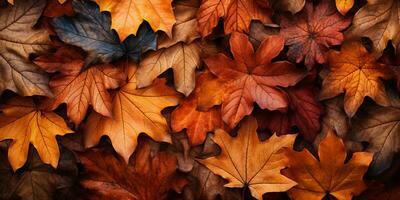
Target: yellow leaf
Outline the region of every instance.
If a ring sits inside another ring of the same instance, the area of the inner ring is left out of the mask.
[[[30,143],[36,148],[41,159],[44,163],[52,165],[55,169],[57,167],[60,153],[55,136],[58,135],[63,135],[74,132],[69,129],[62,118],[53,112],[47,112],[37,109],[32,100],[28,98],[14,98],[9,100],[7,104],[0,106],[0,140],[11,139],[13,140],[8,151],[8,155],[10,163],[14,171],[23,166],[26,162]]]
[[[354,4],[354,0],[336,0],[336,6],[338,10],[342,15],[346,15],[347,12],[352,8]]]
[[[121,41],[122,41],[131,34],[136,34],[137,31],[140,25],[144,20],[148,22],[154,31],[160,30],[165,32],[171,37],[172,28],[176,20],[173,11],[171,4],[171,0],[145,0],[147,1],[139,0],[96,0],[99,6],[101,11],[108,11],[111,13],[112,23],[112,28],[117,31]]]

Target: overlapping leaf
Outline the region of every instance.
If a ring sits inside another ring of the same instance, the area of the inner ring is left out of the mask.
[[[8,153],[9,162],[14,171],[18,169],[24,165],[27,159],[30,142],[35,147],[42,161],[56,168],[58,164],[60,152],[55,136],[58,135],[62,135],[74,132],[69,129],[63,119],[55,113],[39,110],[31,98],[12,98],[5,104],[0,106],[0,140],[11,139],[13,141],[9,148]]]
[[[352,37],[356,36],[361,37],[367,37],[372,40],[375,48],[374,48],[376,56],[380,56],[390,40],[395,48],[400,45],[400,17],[399,19],[400,11],[400,2],[397,0],[370,0],[367,4],[360,9],[355,15],[353,19],[352,25],[346,34],[348,37]]]
[[[286,96],[277,86],[286,87],[294,85],[304,77],[304,72],[290,63],[285,61],[271,62],[272,58],[276,57],[282,49],[284,40],[281,37],[273,36],[266,38],[255,53],[254,50],[247,37],[242,34],[236,33],[231,36],[230,45],[234,58],[233,60],[221,53],[217,55],[209,57],[204,60],[211,72],[220,78],[224,80],[227,88],[223,93],[224,94],[222,106],[222,112],[223,120],[232,128],[245,116],[250,114],[253,109],[253,103],[256,102],[262,109],[277,110],[286,110],[288,105],[288,100]],[[211,96],[208,92],[204,94]]]
[[[342,140],[330,132],[320,144],[318,150],[319,161],[307,150],[299,152],[289,149],[286,152],[289,159],[289,168],[283,172],[287,176],[298,183],[295,187],[288,191],[289,196],[293,199],[297,200],[306,199],[310,199],[321,200],[328,194],[332,195],[339,200],[351,200],[353,196],[361,193],[366,187],[362,179],[364,174],[372,160],[372,154],[365,152],[357,152],[353,154],[351,159],[345,164],[346,154],[346,150]]]
[[[40,16],[46,4],[46,0],[17,0],[13,6],[9,5],[5,7],[0,7],[0,67],[1,74],[0,77],[0,93],[7,89],[16,92],[21,95],[26,96],[38,95],[51,96],[51,93],[47,85],[48,79],[45,73],[28,60],[30,54],[42,52],[50,47],[49,36],[45,30],[37,30],[33,28]]]
[[[288,57],[298,63],[305,59],[305,64],[309,69],[313,67],[316,62],[321,64],[326,62],[326,53],[330,46],[341,44],[344,39],[344,35],[340,31],[346,28],[350,23],[350,19],[342,17],[335,9],[331,2],[324,0],[315,6],[310,2],[306,3],[304,10],[293,16],[283,17],[281,24],[281,34],[285,39],[285,44],[289,46]]]
[[[140,133],[144,132],[156,141],[170,142],[171,140],[168,134],[168,126],[166,121],[161,112],[165,107],[174,106],[178,104],[179,97],[176,92],[169,88],[165,84],[165,80],[159,79],[154,82],[152,86],[140,89],[136,89],[137,85],[137,81],[136,64],[130,63],[121,63],[121,67],[125,67],[128,78],[128,83],[123,86],[114,95],[112,99],[112,118],[101,115],[97,113],[92,113],[89,117],[84,130],[85,137],[84,140],[86,147],[91,147],[97,144],[102,136],[106,134],[110,138],[114,148],[125,160],[128,164],[129,158],[136,148],[137,143],[137,139]]]
[[[86,174],[80,182],[83,186],[94,193],[89,198],[117,200],[120,199],[129,200],[152,199],[166,199],[169,190],[173,189],[179,191],[186,185],[187,181],[175,173],[177,168],[177,162],[176,157],[166,152],[152,152],[150,144],[148,142],[140,144],[135,156],[130,160],[128,165],[122,160],[112,153],[95,149],[85,152],[79,156],[86,170]]]
[[[286,156],[280,150],[285,147],[291,148],[295,139],[295,135],[286,135],[278,137],[274,135],[267,140],[262,142],[258,138],[256,131],[257,127],[257,121],[253,118],[249,118],[243,121],[236,137],[234,138],[224,131],[220,129],[217,130],[213,139],[221,148],[221,154],[215,157],[204,159],[199,161],[213,172],[228,180],[226,187],[249,187],[252,196],[258,199],[262,199],[262,194],[269,192],[279,192],[286,191],[297,184],[281,174],[280,171],[287,166],[288,161]]]
[[[63,17],[55,18],[52,24],[58,36],[63,42],[80,47],[89,53],[86,59],[87,64],[94,62],[101,62],[108,63],[125,55],[136,61],[138,61],[142,53],[151,49],[155,49],[156,45],[156,35],[152,32],[147,24],[144,24],[139,28],[137,36],[130,36],[121,44],[117,34],[111,30],[111,20],[108,14],[100,12],[98,6],[93,2],[81,0],[75,0],[73,3],[73,8],[77,14],[73,17]]]
[[[225,34],[229,34],[235,32],[248,32],[250,25],[251,20],[259,20],[264,23],[270,23],[271,21],[270,16],[271,12],[266,8],[259,6],[256,0],[203,0],[200,7],[197,16],[198,24],[198,29],[202,37],[208,36],[217,25],[221,17],[224,18],[224,28]]]
[[[109,64],[95,66],[91,66],[89,69],[82,71],[84,64],[83,56],[81,55],[79,51],[66,47],[62,47],[54,54],[40,56],[34,62],[49,72],[61,72],[51,78],[49,85],[55,97],[46,101],[46,107],[52,110],[56,109],[60,104],[65,103],[67,104],[67,116],[77,125],[79,125],[86,115],[89,105],[92,105],[95,111],[105,116],[112,117],[112,107],[110,94],[106,89],[114,89],[120,86],[125,81],[125,77],[121,69]]]
[[[101,11],[108,11],[111,13],[112,21],[111,27],[117,31],[121,40],[125,40],[130,34],[136,35],[138,30],[141,23],[145,20],[149,23],[154,31],[161,30],[166,32],[170,37],[172,33],[171,30],[176,20],[175,19],[171,5],[172,0],[149,0],[145,1],[139,0],[96,0],[99,6]]]
[[[343,45],[340,52],[335,51],[333,50],[329,52],[329,74],[323,79],[322,90],[320,95],[321,99],[326,99],[334,97],[341,93],[345,92],[344,107],[347,114],[350,117],[354,116],[366,96],[371,97],[377,103],[384,106],[390,104],[381,79],[390,79],[392,76],[390,69],[385,65],[376,62],[375,58],[369,53],[361,43],[356,42],[352,42]]]

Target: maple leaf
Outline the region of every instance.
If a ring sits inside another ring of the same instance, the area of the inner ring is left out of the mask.
[[[349,18],[345,18],[339,14],[331,3],[326,0],[321,2],[316,6],[314,7],[311,2],[307,2],[303,11],[295,15],[283,17],[281,23],[281,34],[285,39],[285,45],[289,46],[288,54],[289,59],[293,60],[299,63],[304,59],[308,69],[312,69],[316,62],[321,64],[326,62],[325,55],[331,45],[340,45],[344,39],[344,35],[340,31],[346,28],[351,22]]]
[[[336,4],[336,6],[338,10],[342,15],[346,15],[347,12],[352,8],[354,4],[354,0],[335,0]]]
[[[62,196],[66,199],[74,193],[73,189],[77,175],[77,169],[75,157],[72,152],[61,149],[61,152],[59,164],[56,170],[50,166],[43,163],[35,150],[31,148],[29,152],[29,156],[24,168],[15,173],[7,161],[7,152],[0,149],[0,176],[2,177],[0,180],[0,199],[30,199],[53,200],[55,196]]]
[[[111,20],[108,14],[100,12],[98,6],[93,2],[80,0],[71,2],[76,13],[73,17],[60,17],[53,19],[52,24],[57,35],[63,42],[80,47],[89,53],[85,61],[87,65],[91,63],[99,62],[108,63],[125,55],[136,61],[138,61],[142,53],[156,48],[156,34],[152,32],[148,24],[144,24],[139,28],[137,36],[130,36],[121,44],[117,34],[110,28]]]
[[[49,164],[55,168],[57,167],[60,153],[55,136],[58,135],[63,135],[74,132],[69,129],[62,118],[53,112],[48,112],[40,110],[34,104],[32,99],[26,98],[12,98],[5,104],[0,106],[0,140],[11,139],[13,141],[9,148],[8,153],[9,161],[14,171],[15,171],[24,165],[27,159],[30,142],[36,149],[41,159],[44,163]]]
[[[287,149],[286,153],[289,158],[289,168],[283,171],[284,175],[297,182],[298,184],[290,190],[288,192],[291,199],[323,199],[327,193],[341,200],[347,199],[351,200],[353,195],[359,195],[366,187],[362,179],[364,174],[372,160],[372,154],[367,152],[357,152],[353,154],[351,160],[345,164],[346,154],[346,149],[341,139],[336,136],[333,132],[329,132],[323,141],[319,144],[318,153],[319,161],[307,150],[299,152],[289,149]]]
[[[318,134],[321,126],[320,122],[320,118],[322,114],[323,106],[318,102],[316,98],[318,93],[315,87],[309,83],[313,83],[313,79],[312,82],[299,84],[293,87],[288,87],[285,91],[288,97],[289,103],[289,107],[287,113],[282,113],[278,111],[260,113],[257,118],[258,121],[262,129],[266,129],[270,130],[278,135],[292,133],[291,129],[294,125],[299,128],[299,132],[305,139],[309,141],[313,141]]]
[[[179,42],[183,42],[187,44],[191,43],[196,39],[200,37],[200,35],[197,30],[198,25],[196,15],[199,5],[199,0],[178,0],[174,2],[174,11],[176,19],[176,22],[172,29],[172,37],[170,38],[164,34],[159,36],[158,41],[158,48],[166,48],[171,46]]]
[[[275,135],[271,136],[267,141],[259,141],[256,131],[257,127],[257,121],[253,118],[247,118],[241,125],[237,136],[234,138],[224,131],[220,129],[217,130],[212,140],[219,145],[221,149],[221,154],[215,157],[204,159],[199,161],[214,173],[228,180],[226,187],[243,187],[248,186],[253,197],[261,200],[263,194],[269,192],[279,192],[286,191],[297,184],[281,174],[280,171],[287,166],[288,160],[280,150],[285,147],[292,147],[296,135],[286,135],[278,137]]]
[[[366,150],[367,151],[374,153],[374,160],[370,168],[371,172],[376,175],[382,172],[390,167],[394,154],[400,150],[399,142],[400,120],[400,109],[393,107],[382,107],[374,105],[371,105],[362,110],[363,111],[356,115],[352,121],[353,124],[350,137],[353,141],[362,142],[368,142],[369,144]]]
[[[180,104],[171,114],[171,127],[174,132],[178,132],[186,128],[186,132],[188,136],[190,144],[193,146],[199,145],[203,143],[206,137],[207,132],[211,132],[219,128],[226,128],[222,120],[221,115],[220,108],[215,107],[210,109],[207,111],[197,111],[197,98],[198,90],[196,93],[191,95],[182,102]],[[199,85],[205,82],[212,74],[208,71],[203,73],[198,77],[197,84]]]
[[[400,14],[400,2],[397,0],[374,0],[372,1],[368,1],[366,5],[361,8],[355,15],[353,19],[352,25],[346,33],[346,37],[367,37],[371,39],[374,45],[375,56],[379,57],[381,55],[387,44],[389,40],[391,40],[395,48],[400,45],[400,18],[398,17]]]
[[[279,30],[278,27],[272,26],[266,26],[260,22],[254,21],[253,21],[250,26],[249,37],[250,42],[252,43],[255,48],[258,48],[262,41],[266,38],[272,35],[277,35],[279,34]]]
[[[153,152],[149,143],[141,142],[138,149],[128,165],[121,159],[119,159],[112,153],[96,149],[87,151],[79,155],[86,172],[80,182],[83,187],[92,191],[91,199],[119,199],[130,200],[153,199],[166,199],[169,190],[173,189],[179,191],[187,184],[187,180],[181,177],[175,173],[177,168],[177,162],[176,157],[166,152]]]
[[[138,0],[96,0],[99,6],[101,11],[107,11],[111,13],[112,21],[111,27],[117,31],[121,40],[121,41],[127,38],[131,34],[136,34],[138,30],[141,23],[145,20],[149,23],[154,31],[160,30],[165,32],[171,37],[172,27],[176,21],[171,4],[172,0],[150,0],[146,1]]]
[[[79,125],[86,115],[89,105],[92,105],[94,110],[102,115],[112,117],[111,110],[112,112],[111,97],[107,90],[108,89],[115,89],[124,82],[125,77],[122,70],[111,65],[103,65],[93,66],[86,70],[82,71],[84,64],[83,56],[77,51],[65,47],[60,49],[53,55],[44,55],[37,58],[34,62],[49,72],[59,71],[60,73],[52,77],[49,83],[50,88],[54,94],[55,98],[51,99],[44,103],[46,107],[52,110],[56,109],[60,104],[65,103],[67,104],[67,116],[77,125]]]
[[[0,69],[1,73],[0,80],[0,93],[7,89],[14,91],[21,95],[26,96],[39,95],[50,96],[52,95],[47,85],[48,78],[44,72],[39,68],[28,60],[31,53],[40,53],[48,49],[50,43],[48,33],[44,30],[37,30],[32,28],[36,23],[46,5],[46,0],[17,0],[14,6],[9,5],[0,8],[0,36]]]
[[[177,93],[173,90],[167,87],[164,79],[158,79],[149,87],[141,89],[136,89],[137,85],[136,63],[120,63],[126,68],[128,76],[128,83],[121,88],[114,96],[112,102],[113,119],[93,112],[89,117],[84,130],[85,135],[84,142],[86,147],[90,147],[95,146],[103,135],[108,135],[112,143],[114,148],[125,160],[128,163],[129,158],[135,149],[137,144],[137,138],[141,132],[145,133],[156,141],[172,142],[168,133],[168,126],[166,121],[161,112],[164,108],[177,105],[179,100]]]
[[[229,34],[235,32],[248,32],[250,25],[251,20],[259,20],[264,23],[272,23],[270,18],[271,12],[268,8],[264,8],[260,7],[255,0],[203,0],[197,14],[198,26],[198,30],[203,38],[208,35],[212,32],[214,27],[216,27],[221,17],[225,18],[224,19],[224,28],[225,34]]]
[[[297,68],[290,63],[285,61],[271,62],[272,58],[276,57],[283,48],[284,38],[277,36],[271,36],[264,40],[256,52],[254,50],[248,39],[244,34],[234,33],[230,39],[230,46],[234,59],[233,61],[222,53],[209,57],[204,60],[210,71],[221,79],[226,80],[225,83],[227,88],[224,92],[224,96],[222,102],[222,112],[223,120],[232,128],[245,116],[250,114],[253,109],[253,102],[256,102],[262,109],[277,110],[287,110],[288,102],[286,95],[276,86],[286,87],[294,85],[305,76],[302,70]]]
[[[385,79],[390,79],[392,76],[390,69],[385,65],[377,63],[373,56],[369,54],[363,45],[358,42],[352,42],[343,45],[341,48],[341,53],[333,50],[329,52],[328,61],[329,59],[329,74],[323,79],[322,90],[320,96],[321,99],[328,99],[338,95],[339,94],[345,92],[344,105],[346,114],[350,117],[354,116],[357,110],[362,103],[365,96],[370,96],[377,104],[384,106],[390,104],[383,84],[380,78]]]
[[[198,43],[185,44],[181,42],[168,48],[164,48],[150,53],[141,60],[140,66],[137,72],[138,73],[137,78],[138,83],[137,84],[139,88],[145,87],[151,85],[153,81],[159,75],[168,69],[172,67],[174,74],[174,81],[177,91],[181,92],[187,96],[191,93],[195,86],[195,72],[196,68],[200,67],[201,62],[200,57],[201,52],[201,48]]]

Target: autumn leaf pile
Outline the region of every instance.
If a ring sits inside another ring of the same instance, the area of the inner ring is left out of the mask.
[[[175,199],[180,200],[293,199],[298,200],[349,199],[400,199],[400,92],[400,0],[128,0],[0,0],[0,200],[94,199],[139,200]]]

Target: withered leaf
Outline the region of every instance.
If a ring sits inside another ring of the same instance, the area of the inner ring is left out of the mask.
[[[287,149],[286,153],[289,158],[289,168],[284,170],[284,174],[298,183],[295,187],[288,191],[289,196],[293,199],[298,200],[306,199],[321,200],[328,194],[332,195],[340,200],[351,200],[354,195],[359,195],[366,187],[362,178],[372,160],[372,154],[365,152],[357,152],[353,154],[351,159],[345,164],[346,154],[346,150],[342,140],[336,136],[333,132],[329,132],[323,141],[319,144],[318,153],[319,161],[307,150],[302,150],[300,153],[290,149]]]
[[[144,141],[139,145],[134,157],[130,160],[128,165],[121,159],[112,153],[96,149],[90,150],[80,154],[80,158],[86,170],[84,177],[79,181],[83,186],[94,193],[90,195],[90,199],[103,199],[116,200],[120,199],[129,200],[156,199],[166,199],[169,190],[173,189],[179,192],[188,183],[185,179],[176,174],[177,163],[176,157],[166,152],[152,152],[150,144]]]
[[[400,2],[397,0],[369,0],[367,4],[360,9],[355,15],[353,19],[352,25],[346,33],[346,37],[367,37],[371,39],[374,45],[375,54],[378,58],[382,53],[386,47],[389,40],[391,40],[395,49],[400,43],[400,17],[399,19],[400,11]]]
[[[258,199],[262,199],[262,194],[269,192],[279,192],[286,191],[295,185],[295,182],[282,175],[280,171],[287,166],[288,160],[281,150],[285,147],[291,148],[295,139],[296,135],[286,135],[278,137],[275,135],[271,136],[267,141],[259,141],[256,131],[257,127],[257,121],[253,118],[248,118],[243,121],[236,137],[234,138],[224,131],[219,128],[212,139],[221,147],[221,154],[215,157],[212,157],[199,161],[213,172],[228,180],[228,182],[225,186],[234,188],[249,187],[252,196]]]
[[[77,125],[79,125],[86,115],[89,105],[92,105],[95,111],[105,116],[112,117],[112,107],[110,94],[106,89],[115,89],[124,82],[125,77],[121,69],[109,64],[100,65],[96,66],[92,66],[88,69],[82,71],[84,64],[83,56],[78,51],[64,47],[60,47],[55,54],[39,56],[34,62],[47,71],[52,72],[59,71],[60,73],[52,77],[49,83],[51,89],[55,96],[56,97],[45,102],[47,108],[53,110],[63,103],[67,103],[67,116]]]
[[[17,0],[14,5],[8,5],[5,7],[0,7],[0,69],[1,73],[0,78],[0,93],[7,89],[16,92],[21,95],[26,96],[39,95],[50,96],[52,95],[48,87],[48,78],[42,70],[28,60],[30,54],[35,53],[40,53],[48,49],[50,43],[48,33],[44,30],[37,30],[33,28],[40,16],[46,4],[46,0]]]
[[[161,30],[165,32],[171,37],[172,31],[172,26],[176,21],[173,12],[171,4],[172,0],[149,0],[145,1],[139,0],[96,0],[99,6],[101,11],[108,11],[111,13],[112,21],[111,27],[117,31],[119,35],[121,41],[125,40],[130,34],[136,35],[139,27],[145,19],[154,31]]]
[[[287,110],[288,102],[286,95],[276,86],[286,87],[294,85],[304,77],[304,72],[287,61],[282,61],[272,62],[271,60],[279,54],[283,47],[284,39],[278,36],[270,36],[264,40],[255,53],[254,50],[246,35],[238,33],[233,33],[230,39],[230,47],[234,60],[221,53],[204,59],[210,71],[221,79],[225,81],[226,88],[223,92],[224,96],[222,102],[222,113],[223,119],[232,129],[245,116],[250,114],[253,109],[253,103],[256,102],[262,109],[277,110]],[[215,95],[210,93],[210,91],[206,91],[208,96]]]
[[[112,118],[93,112],[90,115],[84,129],[84,142],[86,147],[91,147],[95,146],[103,135],[107,135],[110,139],[116,152],[122,156],[127,163],[137,144],[137,139],[140,133],[145,133],[156,141],[172,142],[168,132],[168,127],[167,122],[161,113],[164,108],[177,105],[179,100],[178,94],[173,90],[165,85],[165,79],[158,79],[150,86],[146,88],[137,89],[137,81],[136,64],[130,62],[126,63],[121,62],[118,67],[125,67],[128,78],[128,83],[123,86],[113,95],[112,102]]]
[[[69,129],[63,119],[55,113],[39,110],[31,98],[25,98],[16,97],[11,99],[5,104],[0,106],[0,141],[7,139],[13,140],[8,150],[8,157],[10,164],[15,171],[24,165],[27,159],[30,142],[35,147],[42,161],[56,168],[58,164],[60,152],[55,136],[74,132]]]
[[[353,117],[367,95],[370,97],[377,103],[384,106],[390,104],[381,79],[390,79],[392,76],[391,70],[385,65],[376,62],[375,58],[369,53],[361,43],[357,42],[352,42],[342,45],[340,53],[332,49],[329,53],[329,74],[323,79],[322,90],[320,96],[321,99],[328,99],[336,96],[341,93],[345,92],[344,103],[345,111],[349,117]]]
[[[282,28],[280,33],[285,39],[285,45],[289,45],[288,58],[298,63],[304,60],[308,69],[312,69],[316,62],[321,64],[326,62],[326,54],[330,46],[341,44],[344,39],[344,35],[340,31],[346,28],[351,22],[349,18],[345,18],[338,13],[330,1],[325,0],[314,6],[310,1],[306,3],[304,10],[297,14],[288,16],[282,18],[281,26]]]
[[[352,122],[353,125],[350,136],[353,141],[362,142],[368,142],[369,144],[366,150],[367,151],[374,153],[374,160],[371,165],[370,170],[374,175],[382,172],[390,167],[394,154],[400,150],[400,143],[398,142],[400,139],[400,109],[393,107],[382,107],[374,105],[371,105],[362,110],[359,114],[357,114]]]

